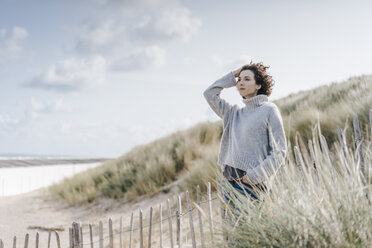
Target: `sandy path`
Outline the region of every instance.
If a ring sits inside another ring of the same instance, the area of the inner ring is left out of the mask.
[[[26,233],[30,233],[30,238],[29,242],[34,248],[36,232],[39,231],[41,248],[47,246],[48,232],[41,229],[29,229],[30,226],[35,226],[51,228],[52,227],[64,228],[64,231],[59,232],[61,240],[62,247],[68,247],[68,229],[74,220],[83,224],[85,239],[89,239],[89,229],[87,225],[90,223],[94,225],[94,232],[98,233],[97,228],[99,221],[102,220],[105,228],[107,229],[108,218],[112,218],[115,230],[119,229],[119,222],[121,215],[123,218],[123,226],[128,226],[130,222],[130,217],[132,210],[137,217],[139,208],[143,209],[145,217],[147,216],[151,205],[157,208],[160,202],[165,203],[168,196],[164,194],[159,194],[155,197],[149,198],[144,198],[135,203],[128,203],[121,200],[102,200],[98,203],[77,207],[67,207],[67,204],[60,200],[52,199],[45,188],[16,196],[0,197],[0,238],[3,240],[5,247],[12,247],[13,237],[17,235],[17,246],[22,247],[24,243],[24,238]],[[55,236],[52,236],[52,247],[56,247]],[[107,236],[106,230],[104,235]]]
[[[17,247],[23,247],[26,232],[30,234],[29,244],[35,247],[35,240],[36,232],[39,232],[40,247],[47,247],[48,232],[40,228],[36,229],[31,229],[28,227],[35,226],[49,228],[63,228],[63,231],[59,231],[62,248],[69,247],[68,229],[74,220],[75,221],[83,224],[84,232],[84,243],[88,243],[89,233],[88,223],[93,224],[94,239],[96,243],[94,247],[98,247],[98,223],[102,220],[104,227],[104,237],[108,236],[108,219],[112,217],[114,228],[114,241],[117,245],[119,242],[118,230],[120,217],[123,217],[123,227],[129,227],[131,213],[134,212],[136,225],[138,226],[138,208],[143,209],[144,221],[144,225],[147,225],[150,206],[154,206],[154,218],[158,216],[159,203],[163,203],[163,218],[166,218],[166,202],[167,198],[171,198],[172,207],[173,213],[175,210],[176,199],[166,194],[160,193],[153,197],[144,197],[133,203],[129,203],[122,200],[115,200],[105,199],[93,204],[76,207],[69,207],[63,201],[54,199],[48,194],[45,188],[16,196],[0,197],[0,238],[3,240],[5,247],[12,247],[13,237],[17,235]],[[168,221],[164,221],[164,244],[169,243]],[[57,247],[55,237],[53,234],[51,242],[51,247]],[[124,243],[127,243],[129,239],[129,233],[124,233]],[[187,229],[188,223],[188,218],[186,215],[183,222]],[[138,240],[139,236],[138,231],[135,231],[134,239]],[[158,225],[153,228],[153,232],[159,232]],[[144,243],[147,244],[147,230],[145,230],[145,236]],[[108,243],[108,237],[104,240],[105,247]],[[182,211],[186,211],[186,206],[184,206]],[[155,234],[153,239],[158,239]],[[175,218],[173,223],[175,229]],[[214,209],[217,215],[217,209]],[[83,247],[91,247],[87,245]]]

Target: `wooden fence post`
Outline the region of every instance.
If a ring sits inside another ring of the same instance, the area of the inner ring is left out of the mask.
[[[353,122],[355,138],[355,143],[357,152],[358,152],[360,164],[360,169],[362,173],[362,174],[365,178],[365,176],[364,159],[362,149],[362,139],[359,124],[358,118],[356,117],[354,117]]]
[[[171,248],[174,248],[173,234],[172,221],[172,217],[171,213],[170,202],[168,198],[167,201],[167,208],[168,220],[169,224],[170,238]]]
[[[35,244],[35,248],[38,248],[39,246],[39,234],[37,231],[36,235]]]
[[[70,243],[69,241],[70,248],[73,248],[73,235],[72,228],[69,228],[69,239]]]
[[[51,231],[49,231],[48,234],[48,248],[50,248],[51,236]]]
[[[113,237],[114,239],[113,234],[112,220],[110,217],[109,220],[109,247],[112,248],[113,248]]]
[[[186,191],[186,196],[188,208],[189,215],[189,219],[191,232],[192,240],[192,244],[193,248],[196,248],[196,243],[194,227],[192,212],[191,202],[190,201],[189,193],[190,192]]]
[[[28,232],[25,236],[24,248],[28,248],[29,236]]]
[[[177,232],[178,242],[179,248],[182,248],[182,210],[181,201],[181,197],[182,196],[178,195],[177,208],[177,228],[178,234]]]
[[[93,225],[89,224],[90,238],[90,242],[91,248],[94,248],[93,241],[93,233],[92,226]]]
[[[104,244],[103,246],[103,223],[101,220],[99,223],[99,248],[103,248]]]
[[[13,239],[13,248],[16,248],[16,236],[14,236]]]
[[[58,232],[54,231],[56,236],[57,246],[57,248],[61,248],[60,239]]]
[[[203,225],[201,211],[198,209],[199,224],[200,230],[201,244],[202,248],[206,247],[205,246],[204,240]],[[197,203],[200,208],[201,208],[200,199],[200,187],[201,186],[197,185]]]
[[[123,228],[122,219],[123,219],[121,215],[120,220],[120,229],[119,233],[120,237],[120,248],[123,248]]]
[[[73,235],[73,248],[81,248],[81,242],[80,231],[80,227],[79,223],[73,222],[72,227],[73,233],[72,231]]]
[[[143,215],[141,208],[139,211],[140,230],[140,248],[143,248],[143,217],[142,213]]]
[[[213,225],[212,208],[212,204],[211,200],[212,202],[211,191],[211,184],[209,181],[207,186],[208,198],[209,214],[209,220],[210,232],[212,245],[214,243],[213,236],[213,229],[214,229]]]
[[[160,234],[160,248],[163,248],[163,229],[162,220],[163,222],[162,215],[162,203],[160,203],[159,210],[159,217],[160,221],[159,222],[160,226],[159,230]]]
[[[132,248],[132,244],[133,230],[133,212],[131,213],[130,228],[130,237],[129,248]]]
[[[148,242],[148,248],[151,248],[151,239],[152,223],[152,219],[153,209],[154,208],[150,207],[150,214],[149,227]]]
[[[80,246],[83,248],[83,225],[81,225],[80,228]]]

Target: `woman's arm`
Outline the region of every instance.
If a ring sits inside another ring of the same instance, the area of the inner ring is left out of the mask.
[[[268,177],[274,174],[276,171],[284,162],[287,150],[286,141],[282,118],[279,110],[277,106],[275,105],[271,112],[268,121],[269,142],[270,150],[268,155],[259,166],[256,167],[247,171],[247,177],[249,181],[253,184],[257,184],[263,182]]]
[[[223,118],[228,111],[232,108],[232,107],[233,106],[219,96],[223,88],[227,88],[235,86],[237,82],[236,81],[235,79],[236,71],[234,71],[229,73],[220,79],[215,82],[206,89],[203,94],[211,108],[219,117]]]

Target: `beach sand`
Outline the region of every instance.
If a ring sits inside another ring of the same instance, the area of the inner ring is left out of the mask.
[[[103,221],[104,231],[104,237],[108,237],[108,219],[112,218],[115,234],[119,230],[121,216],[123,219],[123,228],[129,227],[132,210],[134,213],[135,223],[138,222],[139,209],[143,209],[144,221],[144,225],[148,225],[149,211],[151,205],[154,209],[154,216],[158,215],[159,204],[163,203],[163,218],[166,218],[166,199],[171,197],[172,213],[175,209],[176,199],[168,194],[160,193],[152,197],[145,197],[139,198],[137,202],[125,202],[124,198],[123,200],[101,199],[95,203],[82,206],[69,206],[63,201],[51,196],[48,192],[47,187],[30,192],[14,196],[0,197],[0,238],[3,240],[5,247],[12,247],[13,237],[17,235],[17,247],[23,247],[26,233],[30,234],[29,245],[35,246],[36,232],[39,232],[40,247],[47,247],[48,231],[42,229],[51,228],[63,228],[63,231],[58,231],[61,241],[62,248],[69,248],[69,237],[68,228],[72,226],[72,222],[78,222],[83,224],[84,239],[84,243],[89,242],[89,224],[93,224],[93,231],[95,247],[98,247],[98,227],[99,221]],[[167,247],[168,225],[168,221],[164,221],[164,241],[165,247]],[[57,247],[55,235],[52,235],[51,242],[51,247]],[[124,234],[124,243],[127,243],[129,239],[129,232]],[[114,243],[119,244],[119,235],[114,234]],[[135,230],[134,237],[137,241],[139,237],[138,230]],[[159,240],[158,235],[154,234],[152,239]],[[104,246],[109,243],[108,238],[104,240]],[[158,225],[152,229],[158,233]],[[31,226],[41,227],[37,229],[30,229]],[[147,236],[144,236],[144,243],[147,244]],[[175,219],[173,219],[173,227],[175,233]],[[184,227],[188,218],[186,215]],[[185,211],[186,207],[185,205],[182,210]],[[134,225],[138,227],[138,223]]]

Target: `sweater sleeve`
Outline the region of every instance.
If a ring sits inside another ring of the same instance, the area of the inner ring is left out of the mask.
[[[235,86],[237,82],[236,81],[234,76],[232,72],[231,72],[226,75],[220,79],[215,82],[206,89],[203,94],[211,108],[219,117],[223,118],[226,113],[232,108],[232,107],[233,106],[219,96],[223,88],[227,88]]]
[[[271,112],[268,120],[269,150],[268,156],[256,167],[247,171],[247,177],[253,184],[257,184],[263,182],[268,177],[274,174],[276,171],[284,162],[287,150],[286,141],[282,118],[279,110],[277,106],[275,105]]]

